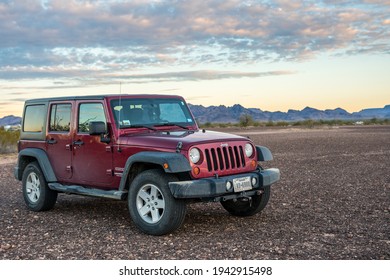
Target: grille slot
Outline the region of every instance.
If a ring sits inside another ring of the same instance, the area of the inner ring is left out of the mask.
[[[245,158],[243,148],[242,146],[231,146],[227,147],[219,147],[215,148],[205,149],[205,158],[207,163],[207,167],[209,172],[215,171],[228,170],[237,168],[241,168],[245,167]]]

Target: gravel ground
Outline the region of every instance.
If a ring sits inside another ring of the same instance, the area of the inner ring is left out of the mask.
[[[300,259],[390,259],[390,229],[389,225],[390,197],[390,126],[367,127],[363,126],[325,129],[282,129],[234,130],[233,132],[251,137],[256,143],[269,147],[273,153],[275,160],[264,167],[276,167],[281,170],[282,180],[273,186],[270,202],[262,213],[248,218],[231,217],[218,203],[189,204],[185,222],[182,228],[170,235],[159,237],[144,235],[137,230],[129,218],[126,202],[60,194],[54,210],[36,213],[28,211],[22,198],[21,183],[14,179],[12,171],[16,160],[16,155],[0,157],[0,259],[147,259]]]

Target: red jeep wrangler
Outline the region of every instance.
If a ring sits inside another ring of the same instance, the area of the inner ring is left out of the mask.
[[[152,95],[105,95],[34,99],[25,102],[20,140],[18,162],[15,168],[15,177],[22,182],[24,199],[30,210],[37,211],[49,210],[55,205],[58,193],[77,194],[123,200],[127,199],[130,215],[136,226],[143,232],[154,235],[161,235],[169,233],[180,227],[185,217],[187,201],[210,201],[219,202],[230,214],[240,216],[249,216],[261,211],[266,205],[269,199],[271,185],[279,180],[280,174],[278,168],[262,169],[257,162],[272,160],[272,154],[267,148],[254,145],[249,139],[229,134],[200,130],[195,121],[183,98],[178,96]]]

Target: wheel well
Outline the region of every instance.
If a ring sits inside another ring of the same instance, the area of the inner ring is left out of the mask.
[[[125,189],[127,189],[128,190],[131,183],[137,175],[147,170],[154,169],[159,169],[163,170],[163,169],[159,164],[147,163],[139,162],[135,162],[137,163],[133,163],[130,169],[128,177],[126,181]]]
[[[39,166],[38,160],[34,157],[30,156],[23,156],[19,158],[18,165],[19,169],[19,173],[18,175],[21,180],[24,171],[28,164],[32,163],[33,162],[37,162]]]

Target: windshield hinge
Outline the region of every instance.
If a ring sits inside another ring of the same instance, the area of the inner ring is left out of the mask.
[[[179,153],[180,153],[180,152],[182,148],[183,143],[182,142],[178,142],[177,146],[176,147],[176,152]]]

